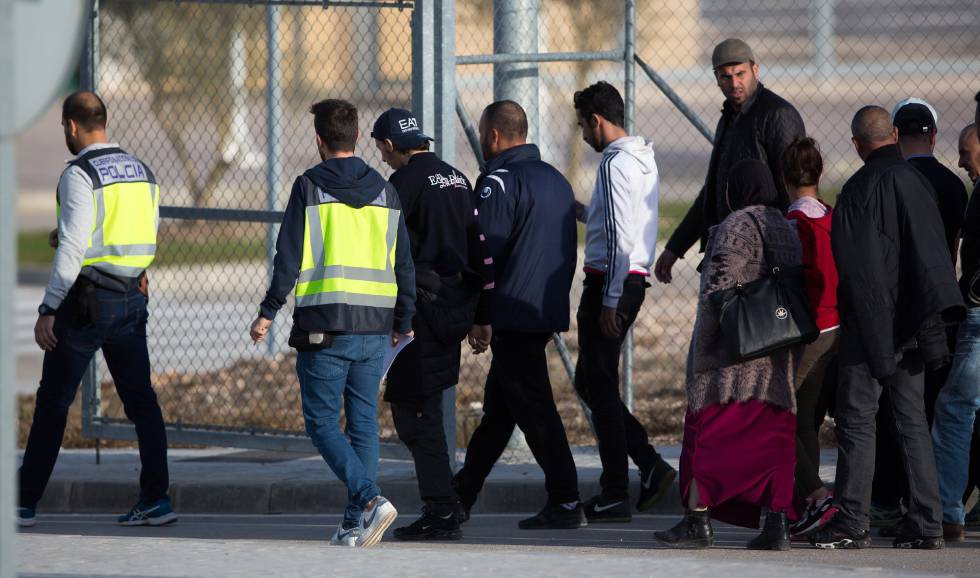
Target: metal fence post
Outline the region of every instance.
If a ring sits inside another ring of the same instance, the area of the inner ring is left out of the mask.
[[[831,76],[835,66],[834,31],[835,27],[834,16],[835,0],[818,0],[810,3],[810,27],[813,45],[812,61],[820,77],[827,78]]]
[[[635,15],[636,9],[635,0],[626,0],[624,11],[625,18],[624,39],[624,62],[625,116],[626,130],[628,134],[633,134],[635,127],[635,44],[636,30]],[[623,359],[623,389],[622,393],[627,410],[633,411],[633,326],[628,329],[623,345],[622,353]]]
[[[267,5],[265,10],[266,20],[267,52],[266,113],[266,183],[267,187],[266,208],[271,211],[276,210],[281,172],[280,160],[282,133],[282,91],[280,74],[281,70],[281,51],[279,45],[278,31],[281,19],[278,6]],[[278,231],[278,225],[268,223],[266,231],[266,244],[268,276],[271,283]],[[280,315],[272,324],[267,339],[267,348],[270,355],[276,354],[279,350],[278,337],[284,318]]]
[[[493,50],[495,54],[529,54],[538,52],[538,39],[540,0],[494,0],[493,17]],[[528,142],[539,142],[539,77],[538,66],[533,63],[496,63],[493,70],[493,96],[495,101],[509,99],[518,102],[526,111],[529,125]]]
[[[80,76],[79,81],[80,89],[94,92],[98,91],[97,72],[99,57],[99,0],[91,0],[91,9],[85,35],[79,69]],[[94,358],[82,377],[82,429],[83,435],[97,438],[101,437],[95,422],[101,418],[101,389],[98,383],[98,374],[96,362]]]
[[[455,81],[455,2],[451,0],[417,0],[412,16],[412,96],[413,108],[424,130],[434,138],[434,150],[446,163],[455,163],[455,125],[458,106]],[[456,428],[456,386],[443,391],[443,424],[451,465],[455,470]]]

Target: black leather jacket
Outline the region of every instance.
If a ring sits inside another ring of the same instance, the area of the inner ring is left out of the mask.
[[[782,177],[781,158],[786,147],[794,140],[805,136],[804,123],[798,111],[788,102],[760,84],[757,89],[737,113],[726,100],[715,133],[715,139],[705,183],[693,205],[668,242],[666,247],[680,258],[700,238],[702,252],[706,243],[709,228],[721,222],[730,212],[725,201],[728,171],[739,161],[746,159],[759,159],[766,163],[772,171],[783,209],[789,204]]]

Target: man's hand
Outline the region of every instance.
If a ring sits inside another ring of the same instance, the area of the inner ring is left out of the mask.
[[[45,351],[54,351],[58,341],[54,333],[55,315],[44,315],[39,316],[34,328],[35,340],[41,349]]]
[[[673,252],[665,248],[656,261],[654,269],[655,275],[658,281],[662,283],[671,283],[672,279],[672,269],[678,258]]]
[[[622,323],[618,316],[616,308],[606,307],[602,307],[599,322],[602,335],[608,338],[617,338],[621,335]]]
[[[582,223],[586,223],[586,206],[582,203],[576,200],[575,203],[575,214],[576,220]]]
[[[474,325],[471,329],[467,338],[468,342],[472,349],[473,353],[480,354],[486,351],[490,344],[492,336],[492,329],[490,325]]]
[[[59,246],[58,233],[58,228],[51,230],[48,236],[48,243],[50,247],[55,249]]]
[[[414,338],[414,331],[409,331],[408,333],[402,334],[394,330],[391,334],[391,344],[393,347],[397,346],[399,342],[408,337]]]
[[[250,330],[250,336],[254,343],[258,343],[264,340],[272,324],[272,321],[261,316],[259,316],[252,322]]]
[[[149,286],[148,277],[145,270],[138,281],[138,289],[141,294],[148,299],[148,292]]]

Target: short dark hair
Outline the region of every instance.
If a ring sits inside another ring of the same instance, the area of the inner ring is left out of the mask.
[[[357,108],[350,102],[338,99],[325,99],[312,105],[310,111],[314,116],[314,125],[316,133],[324,143],[329,151],[354,151],[358,133],[358,115]]]
[[[525,110],[516,102],[512,100],[502,100],[490,104],[484,110],[483,114],[487,129],[495,129],[505,137],[509,139],[519,139],[526,138],[528,134],[528,121]]]
[[[401,148],[395,147],[395,151],[399,154],[403,155],[420,152],[425,152],[430,150],[430,141],[424,139],[419,145],[415,147]]]
[[[62,114],[63,120],[71,120],[75,122],[85,131],[105,129],[107,122],[107,112],[105,104],[97,94],[87,91],[76,91],[64,99]]]
[[[794,140],[785,150],[782,156],[783,177],[787,184],[797,187],[814,186],[818,184],[823,168],[823,162],[819,147],[813,138],[807,137]]]
[[[575,92],[573,97],[574,107],[586,119],[590,118],[592,114],[597,114],[622,129],[625,125],[625,106],[623,98],[615,87],[604,81],[600,81],[583,90]]]
[[[895,129],[889,113],[881,107],[876,105],[869,105],[861,108],[855,115],[851,124],[852,135],[857,141],[867,145],[888,140]]]

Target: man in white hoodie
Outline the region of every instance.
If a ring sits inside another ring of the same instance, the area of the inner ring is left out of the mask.
[[[619,359],[623,342],[641,307],[655,255],[658,227],[659,176],[651,143],[640,137],[628,135],[624,127],[624,101],[616,88],[605,82],[599,82],[574,94],[574,105],[584,141],[603,154],[592,198],[585,210],[586,234],[584,290],[577,315],[579,350],[575,379],[576,390],[591,410],[603,469],[600,482],[602,492],[584,504],[589,522],[627,522],[631,520],[628,490],[628,455],[640,469],[641,484],[637,510],[647,510],[663,498],[676,476],[676,471],[664,461],[649,442],[646,430],[624,405],[619,390]]]

